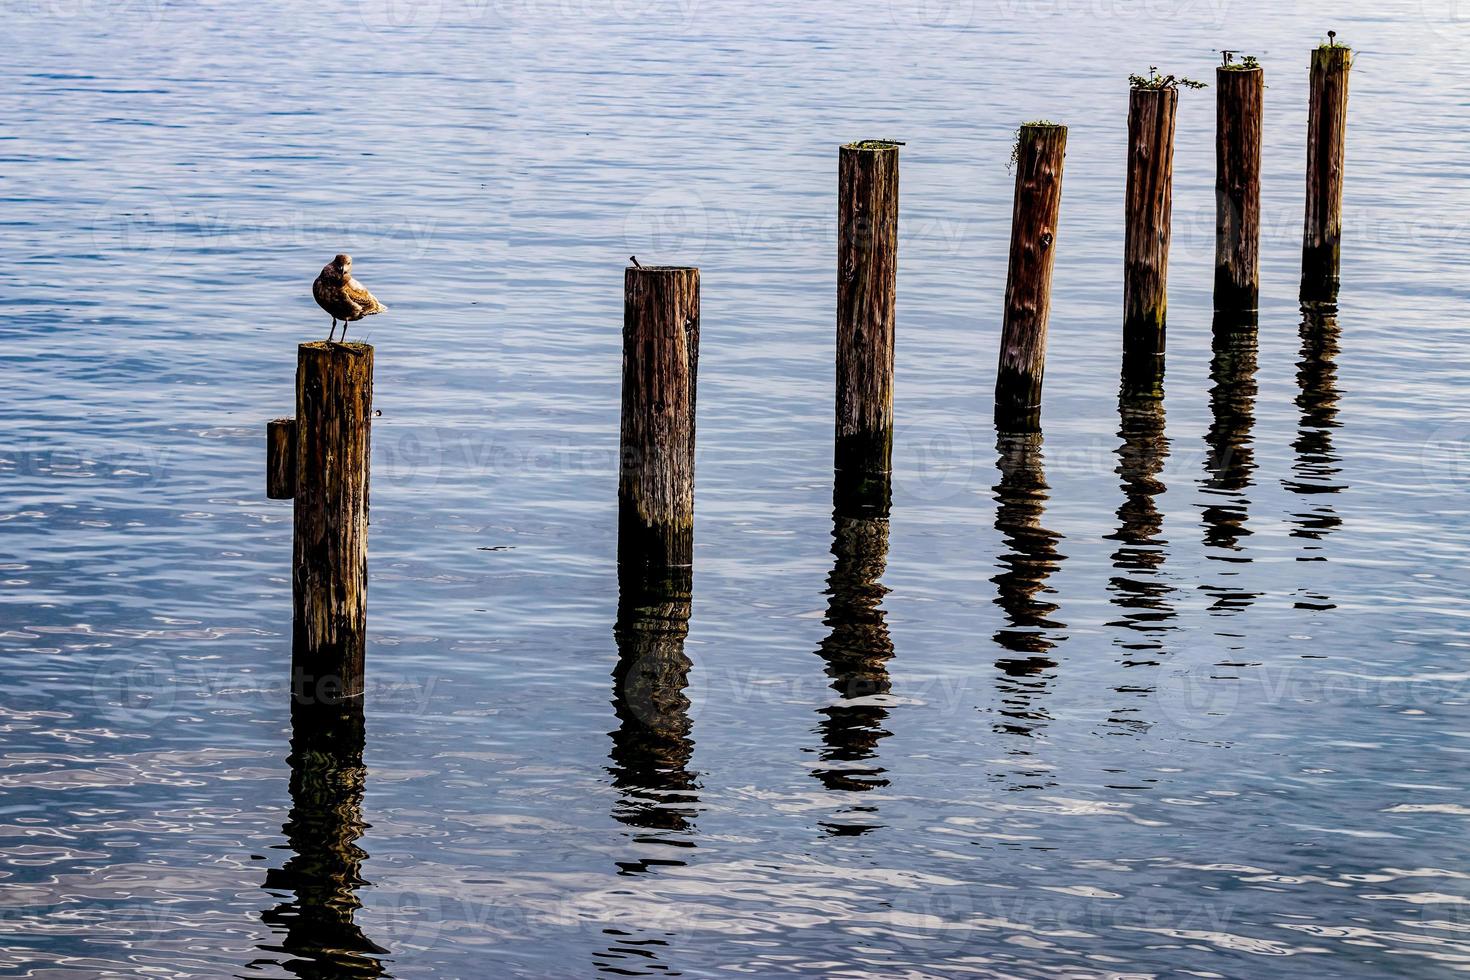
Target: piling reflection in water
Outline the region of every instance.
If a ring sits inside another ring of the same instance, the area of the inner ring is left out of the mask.
[[[1292,536],[1304,542],[1297,561],[1325,561],[1321,541],[1342,523],[1331,503],[1331,495],[1346,488],[1340,479],[1340,459],[1332,444],[1332,430],[1339,426],[1335,358],[1340,348],[1336,305],[1304,306],[1300,331],[1300,358],[1297,364],[1298,393],[1295,402],[1300,412],[1297,438],[1292,442],[1295,455],[1291,478],[1283,481],[1285,489],[1305,497],[1303,510],[1292,515]],[[1303,588],[1296,605],[1301,608],[1316,609],[1335,608],[1328,597]]]
[[[691,836],[699,806],[697,774],[687,769],[693,749],[690,703],[686,693],[691,662],[683,653],[691,609],[692,569],[688,566],[668,568],[620,565],[618,618],[614,631],[619,660],[614,670],[614,710],[620,725],[612,734],[609,774],[621,794],[613,810],[613,817],[627,826],[650,832],[636,836],[637,841],[677,847],[694,847]],[[623,873],[641,873],[656,865],[683,865],[678,859],[648,859],[620,864]]]
[[[1142,376],[1125,371],[1119,394],[1120,423],[1117,472],[1125,499],[1117,510],[1117,530],[1108,537],[1119,544],[1111,558],[1115,573],[1109,583],[1112,603],[1119,609],[1122,618],[1110,624],[1129,633],[1114,641],[1125,650],[1124,667],[1158,667],[1163,649],[1162,634],[1175,628],[1176,611],[1171,601],[1175,589],[1161,576],[1167,553],[1167,541],[1162,537],[1163,517],[1155,499],[1167,490],[1159,476],[1168,457],[1161,369]],[[1138,707],[1118,707],[1109,722],[1130,729],[1147,729],[1137,718]],[[1153,683],[1135,682],[1115,688],[1120,695],[1144,697],[1153,692]]]
[[[994,640],[1005,652],[996,662],[1002,721],[995,727],[1001,732],[1032,736],[1049,717],[1040,702],[1055,677],[1049,653],[1064,637],[1065,624],[1054,617],[1060,607],[1048,598],[1053,593],[1046,581],[1065,558],[1056,548],[1062,536],[1042,526],[1049,487],[1045,481],[1041,433],[1001,434],[997,441],[999,480],[994,489],[997,506],[995,525],[1007,550],[997,558],[1002,571],[990,580],[998,587],[995,601],[1005,613],[1006,625],[994,634]]]
[[[1253,533],[1247,525],[1251,500],[1247,495],[1256,466],[1252,438],[1255,399],[1257,394],[1257,317],[1255,313],[1226,313],[1216,313],[1213,328],[1210,401],[1213,419],[1205,438],[1207,446],[1202,490],[1208,499],[1202,508],[1205,542],[1212,560],[1230,563],[1249,563],[1251,559],[1244,553],[1242,539]],[[1211,612],[1235,612],[1249,607],[1258,594],[1224,584],[1210,584],[1201,587],[1214,598]],[[1231,570],[1225,577],[1234,579],[1239,573]]]
[[[891,490],[888,475],[855,475],[838,472],[835,485],[832,542],[833,566],[827,581],[827,606],[824,623],[830,631],[817,650],[838,700],[820,709],[818,731],[822,742],[814,775],[831,791],[861,792],[888,786],[885,768],[878,763],[877,745],[888,736],[885,697],[892,688],[886,665],[895,653],[881,603],[889,590],[881,583],[887,560]],[[854,804],[840,817],[823,825],[833,835],[858,835],[876,828],[875,806]]]
[[[261,945],[262,951],[286,954],[289,958],[261,957],[252,967],[266,963],[278,965],[294,976],[316,980],[336,978],[380,978],[389,976],[378,956],[388,951],[371,941],[353,921],[361,905],[357,892],[368,883],[360,873],[366,854],[357,842],[367,826],[361,817],[366,775],[363,759],[365,736],[361,699],[335,703],[293,703],[292,736],[289,760],[292,807],[282,831],[293,854],[279,870],[268,871],[263,888],[284,900],[262,914],[262,921],[285,934],[279,945]]]

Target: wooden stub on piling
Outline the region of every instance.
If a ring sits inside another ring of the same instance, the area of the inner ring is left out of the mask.
[[[1317,48],[1313,54],[1310,79],[1310,101],[1307,149],[1306,203],[1300,299],[1305,303],[1335,302],[1338,291],[1348,82],[1352,59],[1351,48],[1333,44]]]
[[[1217,67],[1217,119],[1216,232],[1214,306],[1218,311],[1249,311],[1258,308],[1259,287],[1260,179],[1264,74],[1262,68],[1230,65]]]
[[[1167,301],[1167,268],[1171,233],[1173,149],[1178,88],[1136,88],[1131,89],[1128,120],[1129,150],[1125,219],[1124,322],[1124,358],[1135,361],[1164,354]]]
[[[692,563],[693,531],[695,422],[700,310],[699,269],[691,267],[644,267],[626,268],[619,496],[619,562],[655,565],[686,565]]]
[[[294,418],[278,418],[267,423],[267,496],[271,499],[292,499],[294,495],[295,479],[295,457],[296,427]]]
[[[300,344],[298,357],[295,461],[293,609],[293,693],[299,702],[324,703],[360,696],[363,689],[366,617],[369,470],[374,350],[369,344],[317,342]]]
[[[835,464],[838,470],[882,475],[891,469],[899,176],[899,143],[874,140],[844,145],[839,150]]]
[[[1028,123],[1019,129],[1015,151],[1016,178],[1005,310],[995,394],[995,423],[1004,432],[1034,431],[1039,425],[1051,286],[1067,134],[1067,127],[1049,123]]]

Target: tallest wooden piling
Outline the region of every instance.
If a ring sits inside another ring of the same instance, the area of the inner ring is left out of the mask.
[[[837,470],[860,477],[865,474],[886,474],[891,470],[899,178],[899,143],[872,139],[842,146],[839,151],[835,462]]]
[[[1055,243],[1060,213],[1061,187],[1068,128],[1047,121],[1024,124],[1018,132],[1014,160],[1016,176],[1004,318],[995,393],[995,424],[1001,432],[1029,432],[1039,427]]]
[[[1129,151],[1125,221],[1124,351],[1126,360],[1136,363],[1164,355],[1167,302],[1167,274],[1172,212],[1172,175],[1175,123],[1179,91],[1174,85],[1155,87],[1135,85],[1131,88],[1128,119]]]
[[[1264,71],[1249,58],[1246,62],[1221,65],[1216,70],[1217,110],[1216,232],[1214,306],[1216,311],[1235,313],[1257,310],[1259,297],[1259,255],[1261,144],[1264,80]]]
[[[362,694],[365,656],[370,443],[374,350],[370,345],[320,342],[302,343],[298,350],[294,460],[293,629],[293,691],[300,702],[324,702],[355,698]]]
[[[639,266],[626,268],[619,493],[618,563],[657,566],[687,566],[693,561],[695,419],[700,321],[699,269],[692,267]]]
[[[1352,61],[1351,49],[1333,42],[1315,49],[1311,65],[1309,122],[1307,148],[1306,204],[1300,298],[1303,303],[1335,302],[1338,290],[1345,150],[1345,136],[1349,73]]]

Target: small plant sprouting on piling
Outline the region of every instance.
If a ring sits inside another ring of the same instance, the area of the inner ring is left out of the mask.
[[[1345,47],[1345,45],[1339,45],[1336,39],[1336,31],[1330,30],[1327,33],[1327,41],[1319,46],[1321,48],[1328,48]]]
[[[1182,76],[1171,75],[1159,76],[1157,66],[1150,66],[1148,77],[1132,73],[1129,78],[1130,86],[1135,89],[1156,90],[1182,87],[1192,89],[1201,89],[1207,87],[1205,83]]]
[[[1028,127],[1046,127],[1053,128],[1060,127],[1062,124],[1046,119],[1041,119],[1028,122],[1017,128],[1014,134],[1012,149],[1008,166],[1008,171],[1014,170],[1019,160],[1020,139],[1023,130]]]
[[[1244,55],[1239,62],[1234,61],[1234,56],[1240,53],[1232,50],[1222,50],[1222,68],[1228,70],[1249,71],[1256,70],[1262,67],[1254,55]]]

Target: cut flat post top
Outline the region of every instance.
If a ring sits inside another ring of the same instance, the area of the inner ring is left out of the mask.
[[[900,143],[871,139],[842,146],[839,151],[835,467],[860,473],[887,473],[891,467]]]
[[[1167,306],[1167,267],[1171,234],[1173,150],[1178,89],[1173,87],[1151,88],[1131,88],[1128,123],[1129,152],[1125,217],[1124,356],[1163,355],[1165,348],[1165,326]]]
[[[1335,302],[1339,283],[1339,273],[1348,82],[1352,59],[1351,49],[1331,43],[1314,50],[1311,67],[1303,261],[1300,297],[1303,302]]]
[[[1217,121],[1216,232],[1214,304],[1216,311],[1252,311],[1258,307],[1261,145],[1264,77],[1261,67],[1217,66]]]
[[[1023,125],[1018,132],[1015,154],[1016,179],[1005,308],[996,385],[995,422],[1002,432],[1032,431],[1039,425],[1052,277],[1067,133],[1066,126],[1040,122]]]
[[[373,388],[373,348],[365,344],[316,342],[301,344],[298,351],[294,507],[293,618],[293,690],[298,701],[325,702],[362,695],[366,626],[370,438]]]
[[[695,417],[700,320],[699,269],[692,267],[642,267],[626,268],[619,496],[619,561],[661,565],[683,565],[692,563],[694,483]]]

